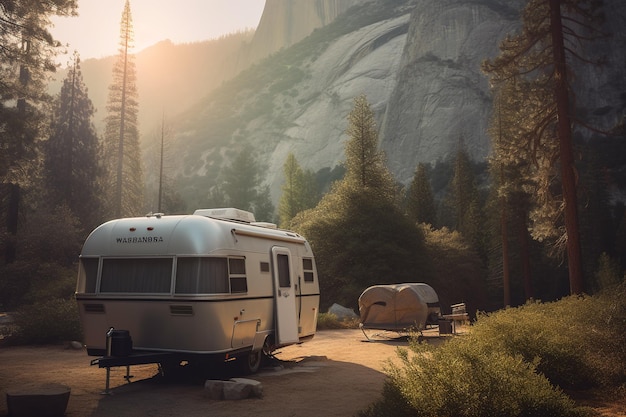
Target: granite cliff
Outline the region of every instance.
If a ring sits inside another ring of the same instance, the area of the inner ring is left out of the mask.
[[[177,152],[172,174],[177,177],[181,193],[191,208],[203,203],[212,186],[219,183],[222,170],[241,146],[250,145],[264,166],[265,183],[270,186],[274,203],[278,201],[283,180],[282,166],[291,151],[302,166],[315,172],[333,168],[342,163],[347,118],[356,96],[365,93],[374,110],[379,127],[381,148],[386,152],[389,166],[398,181],[408,184],[418,163],[448,160],[462,143],[475,161],[484,161],[491,151],[486,131],[491,113],[491,96],[487,79],[480,71],[481,61],[496,56],[501,39],[520,28],[520,11],[526,2],[522,0],[267,0],[263,15],[255,34],[230,38],[231,45],[222,60],[216,55],[217,43],[177,46],[166,43],[158,47],[169,54],[149,61],[150,50],[138,55],[138,68],[164,67],[166,63],[183,62],[164,74],[145,82],[141,72],[140,109],[143,120],[151,120],[148,127],[144,122],[144,144],[148,129],[158,125],[164,107],[154,94],[172,91],[167,100],[168,118],[176,138]],[[606,61],[602,68],[576,64],[576,114],[592,126],[609,131],[623,121],[626,103],[626,5],[622,0],[606,0],[604,29],[608,35],[587,46],[588,56]],[[91,92],[97,91],[96,81],[91,82],[85,62],[85,79]],[[580,130],[576,133],[590,138],[590,131]],[[151,119],[144,111],[151,109],[154,114]]]

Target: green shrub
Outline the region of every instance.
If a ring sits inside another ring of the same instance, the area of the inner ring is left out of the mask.
[[[331,313],[321,313],[318,315],[317,328],[318,330],[337,329],[351,329],[358,328],[359,320],[358,318],[340,320],[335,314]]]
[[[485,346],[468,343],[469,339],[459,338],[450,341],[440,347],[434,348],[426,344],[412,343],[410,349],[399,349],[402,366],[390,364],[387,370],[389,381],[381,400],[359,415],[372,417],[389,415],[393,409],[393,415],[435,417],[459,416],[472,417],[496,416],[500,417],[515,416],[579,416],[590,415],[586,409],[577,408],[572,400],[555,387],[544,377],[536,372],[534,363],[527,362],[519,355],[515,356],[499,350],[485,350]]]
[[[15,319],[15,332],[11,337],[12,342],[18,344],[37,344],[54,343],[62,341],[82,340],[81,326],[80,324],[77,305],[75,299],[67,299],[55,298],[47,301],[25,306],[18,310]]]
[[[31,278],[30,288],[28,292],[24,297],[23,304],[34,304],[56,298],[63,299],[67,299],[73,296],[76,286],[76,278],[78,267],[75,265],[68,267],[53,263],[43,263],[38,265],[35,273]]]
[[[584,388],[592,386],[623,387],[626,380],[626,335],[623,330],[626,325],[626,282],[596,296],[572,296],[553,303],[530,302],[524,306],[481,315],[468,334],[451,340],[438,348],[412,343],[409,349],[399,350],[401,365],[389,364],[387,370],[388,378],[381,399],[360,414],[361,417],[375,417],[389,415],[391,410],[397,416],[534,416],[539,415],[562,416],[581,416],[594,415],[593,410],[578,407],[562,392],[562,388]]]
[[[513,355],[520,355],[527,361],[537,361],[537,370],[543,374],[554,384],[564,388],[572,388],[576,389],[617,384],[626,380],[626,337],[623,331],[626,315],[626,292],[623,285],[609,292],[605,292],[592,297],[586,296],[571,296],[554,303],[543,303],[533,302],[517,308],[504,310],[488,315],[480,315],[469,336],[471,343],[480,344],[505,351]]]
[[[611,258],[608,254],[602,253],[599,258],[597,269],[594,274],[594,279],[592,285],[595,291],[614,287],[618,285],[624,278],[623,272],[620,265],[619,261]]]

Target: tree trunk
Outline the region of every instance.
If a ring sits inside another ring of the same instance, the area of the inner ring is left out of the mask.
[[[6,185],[8,193],[8,207],[6,221],[6,226],[9,237],[6,242],[5,247],[5,263],[9,264],[14,262],[16,258],[16,237],[18,228],[20,193],[20,187],[18,184],[10,183]]]
[[[576,186],[571,127],[569,112],[569,98],[566,74],[566,63],[560,5],[560,0],[549,0],[550,8],[553,51],[555,66],[555,98],[557,107],[558,123],[558,135],[560,151],[560,163],[563,198],[565,209],[565,225],[567,237],[567,251],[570,287],[570,294],[579,294],[583,292],[582,256],[579,234],[577,207]]]
[[[504,307],[509,307],[511,304],[510,273],[509,268],[509,253],[507,220],[507,203],[505,198],[501,198],[501,220],[500,218],[501,226],[502,252],[503,266],[503,297]]]
[[[526,300],[530,300],[534,298],[534,294],[532,282],[530,254],[529,236],[527,224],[527,212],[525,207],[521,212],[521,219],[519,225],[519,238],[521,246],[521,251],[522,273]]]

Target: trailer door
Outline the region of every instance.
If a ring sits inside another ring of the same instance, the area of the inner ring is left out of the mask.
[[[275,316],[276,343],[280,345],[298,342],[298,321],[296,307],[296,296],[295,285],[293,277],[293,269],[291,263],[291,256],[289,250],[283,247],[272,247],[272,260],[274,284]]]

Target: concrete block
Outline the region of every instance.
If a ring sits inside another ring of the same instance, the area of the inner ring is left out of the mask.
[[[7,390],[6,395],[8,414],[9,417],[59,417],[64,415],[66,410],[70,395],[70,388],[66,386],[57,384],[49,384],[31,388],[11,389]]]

